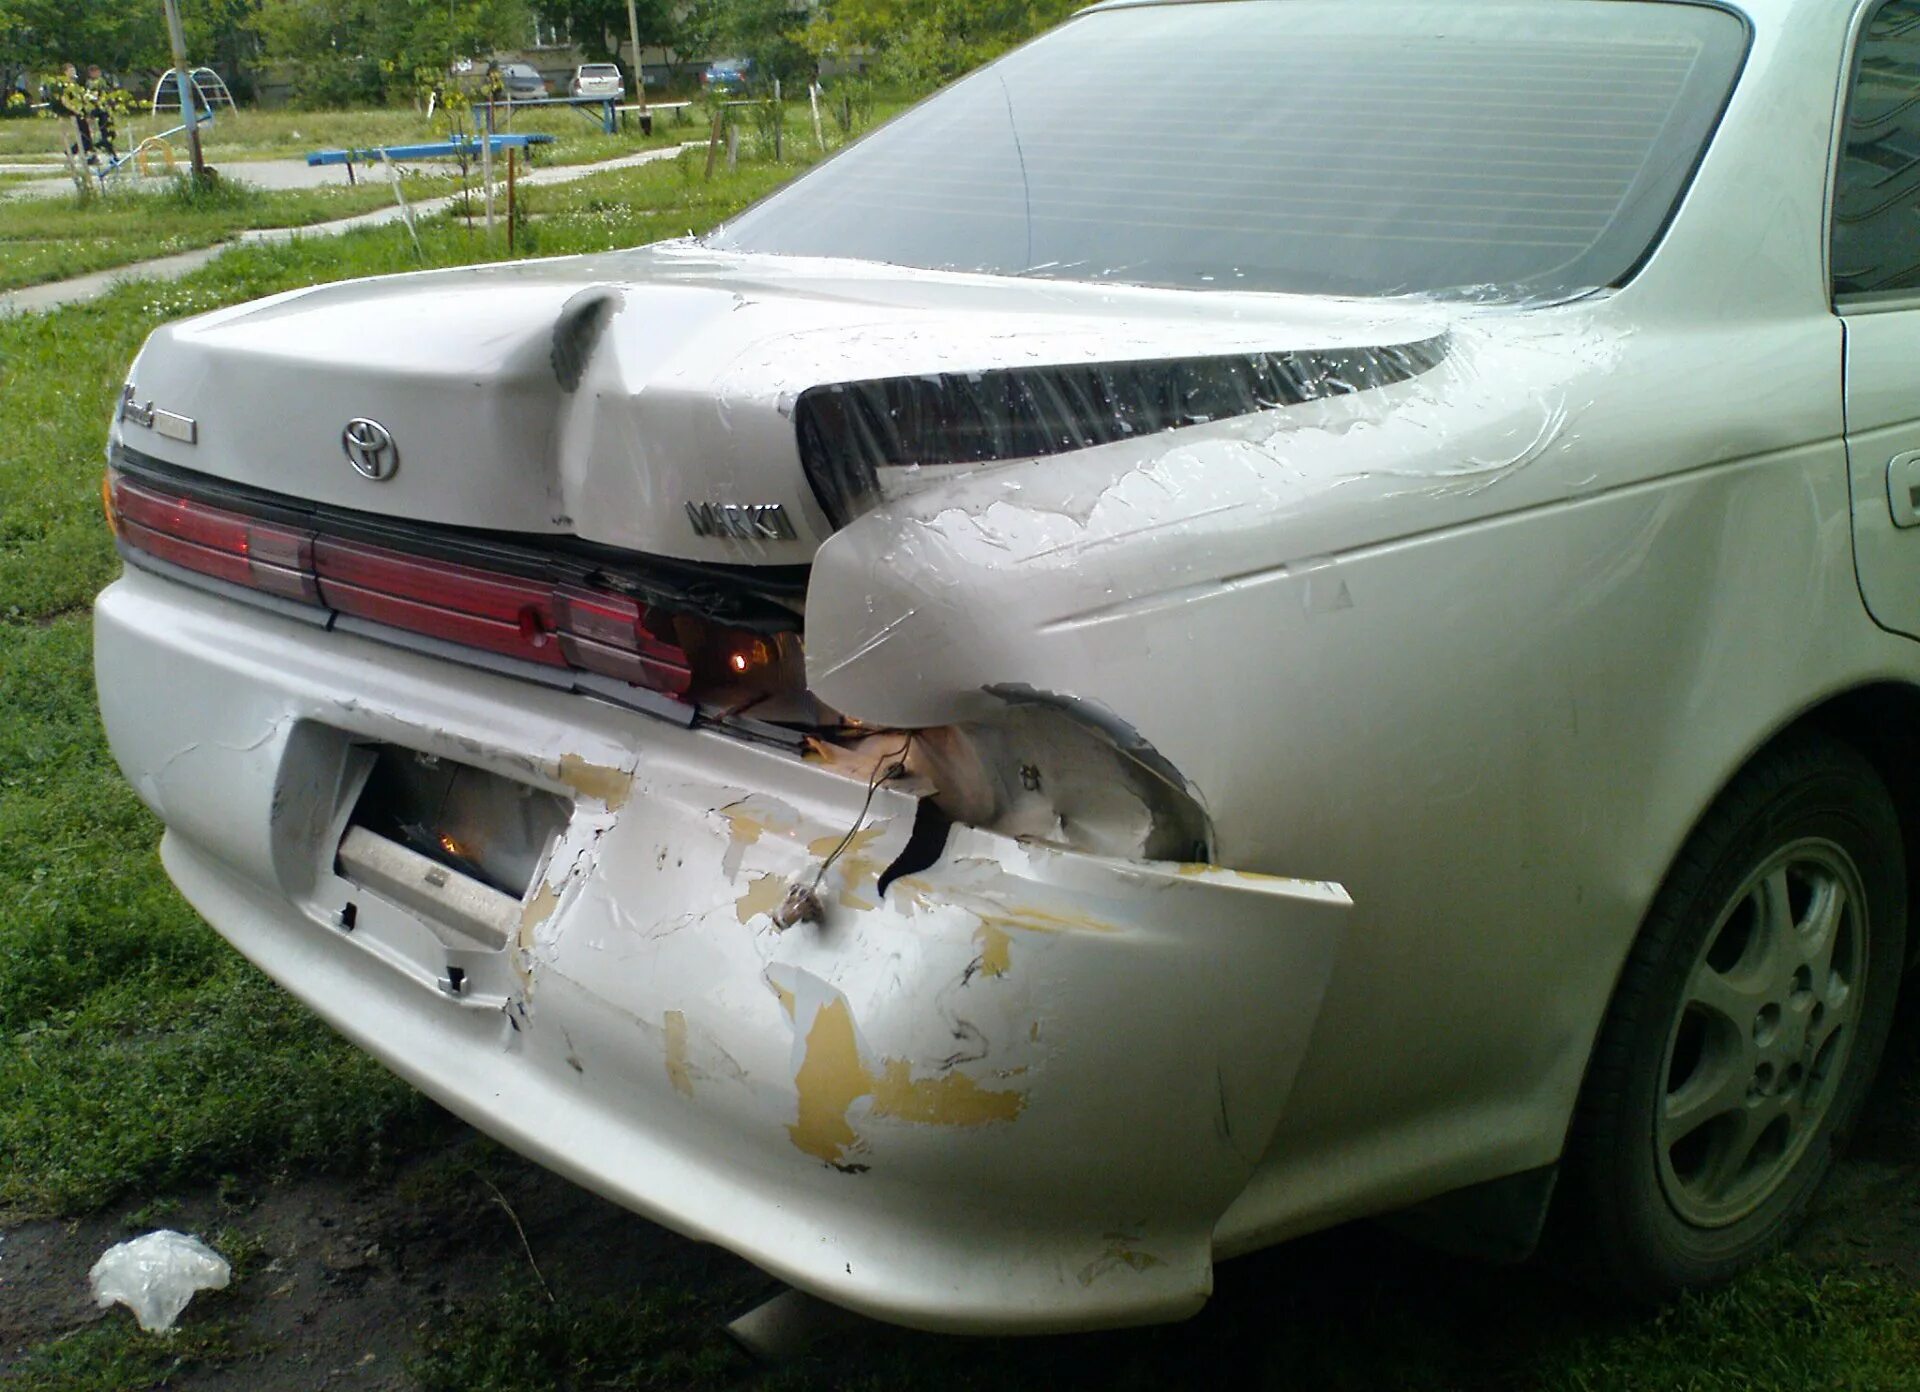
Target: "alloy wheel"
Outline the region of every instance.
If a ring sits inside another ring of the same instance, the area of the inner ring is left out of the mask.
[[[1667,1046],[1654,1133],[1659,1180],[1676,1215],[1696,1228],[1723,1228],[1753,1213],[1780,1189],[1821,1130],[1845,1076],[1866,1000],[1867,900],[1858,871],[1845,851],[1828,840],[1803,840],[1776,851],[1748,877],[1719,914],[1691,973]]]

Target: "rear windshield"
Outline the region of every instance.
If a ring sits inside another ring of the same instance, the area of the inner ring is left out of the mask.
[[[1241,0],[1117,9],[1085,15],[946,90],[711,235],[710,245],[743,251],[857,258],[927,268],[1166,286],[1349,295],[1439,294],[1555,298],[1618,283],[1638,264],[1670,215],[1726,102],[1746,49],[1746,26],[1724,10],[1656,0]]]
[[[606,76],[618,74],[618,69],[611,65],[584,65],[581,70],[582,74],[588,76]]]

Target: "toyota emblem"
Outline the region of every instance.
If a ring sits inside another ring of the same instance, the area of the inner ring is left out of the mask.
[[[342,442],[346,457],[356,472],[370,481],[381,482],[391,479],[397,470],[399,462],[398,451],[391,432],[377,421],[358,417],[349,422],[343,431]]]

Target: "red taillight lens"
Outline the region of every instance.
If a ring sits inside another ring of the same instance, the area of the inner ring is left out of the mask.
[[[541,665],[598,674],[692,701],[696,664],[675,631],[688,626],[700,648],[731,639],[743,653],[761,640],[718,628],[692,616],[668,616],[617,593],[553,584],[260,521],[240,512],[167,492],[111,471],[106,485],[109,521],[124,544],[190,571],[423,636]]]
[[[560,614],[561,640],[568,661],[572,666],[675,695],[685,694],[692,686],[692,666],[683,648],[658,638],[646,629],[650,611],[627,597],[565,588],[556,593]]]
[[[176,565],[234,583],[306,603],[319,599],[313,572],[312,534],[258,521],[238,512],[162,493],[115,475],[110,489],[121,536],[129,543]]]
[[[567,666],[554,631],[552,589],[541,583],[324,537],[314,547],[322,602],[335,610],[443,640],[550,666]]]

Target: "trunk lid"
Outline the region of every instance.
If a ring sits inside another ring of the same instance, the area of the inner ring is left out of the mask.
[[[1336,353],[1430,341],[1457,313],[1432,304],[1153,290],[914,271],[863,263],[719,253],[680,242],[607,255],[397,276],[316,287],[163,327],[136,360],[114,434],[126,447],[180,468],[316,503],[431,524],[583,539],[651,555],[714,564],[806,564],[834,527],[803,467],[793,413],[810,389],[887,377],[982,381],[1006,370],[1199,358],[1207,355]]]

